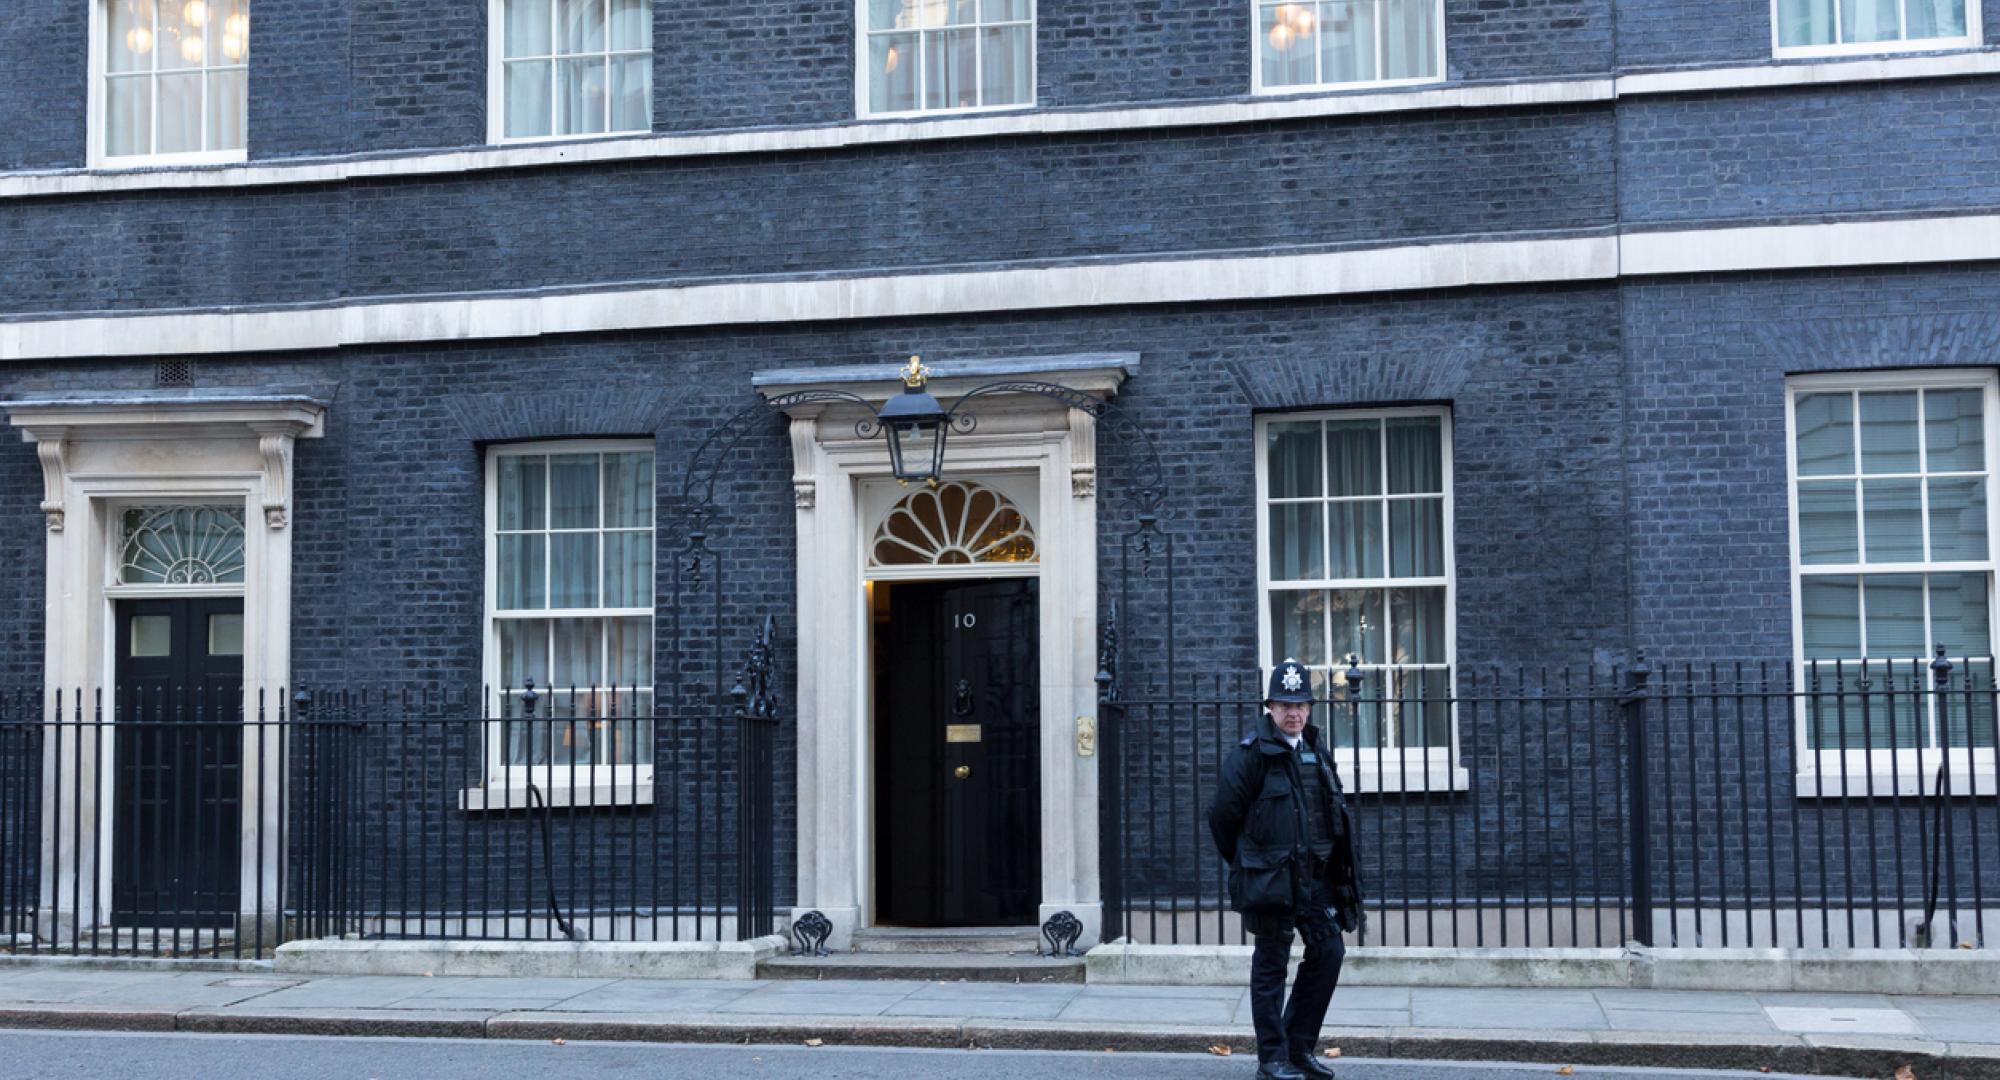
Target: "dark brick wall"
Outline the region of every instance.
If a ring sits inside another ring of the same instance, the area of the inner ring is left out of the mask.
[[[255,0],[249,74],[247,144],[253,158],[274,158],[349,151],[368,145],[356,127],[350,46],[354,5],[346,0]]]
[[[1744,95],[1691,95],[1628,100],[1618,109],[1620,212],[1626,223],[1769,218],[1986,207],[2000,198],[2000,86],[1984,80],[1946,80],[1774,91]]]
[[[88,7],[68,0],[15,0],[7,5],[0,31],[0,72],[5,72],[4,87],[0,87],[0,170],[81,167],[86,159],[85,100],[88,77]]]
[[[1613,0],[1446,0],[1447,66],[1452,79],[1484,80],[1592,75],[1608,72],[1613,65]]]
[[[1856,274],[1819,273],[1628,285],[1624,335],[1629,372],[1628,453],[1637,645],[1658,656],[1700,661],[1789,656],[1791,647],[1789,537],[1784,436],[1784,381],[1787,374],[1905,366],[1993,366],[2000,355],[2000,321],[1993,314],[2000,278],[1992,269],[1964,268]]]
[[[748,156],[359,182],[331,187],[0,202],[0,276],[20,283],[6,305],[16,312],[253,303],[697,277],[1310,245],[1607,225],[1613,210],[1610,173],[1573,166],[1611,153],[1609,117],[1598,110],[1559,108],[1258,125],[1221,136],[1199,131],[897,146],[782,158]]]

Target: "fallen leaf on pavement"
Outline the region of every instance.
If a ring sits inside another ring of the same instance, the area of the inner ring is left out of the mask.
[[[552,1044],[558,1046],[566,1045],[566,1040],[559,1037],[552,1040]]]
[[[1555,1071],[1559,1075],[1566,1076],[1573,1075],[1574,1071],[1573,1066],[1566,1065]]]
[[[809,1047],[819,1047],[823,1045],[823,1039],[819,1038],[808,1038],[803,1044]]]
[[[1772,1069],[1768,1066],[1759,1066],[1759,1073],[1769,1073]]]
[[[1232,1048],[1226,1045],[1220,1044],[1217,1044],[1208,1046],[1208,1052],[1216,1056],[1231,1056],[1232,1052]]]
[[[1911,1065],[1905,1064],[1897,1069],[1894,1075],[1894,1080],[1916,1080],[1916,1075]]]
[[[1323,1053],[1326,1058],[1340,1058],[1342,1053],[1340,1047],[1329,1047]]]

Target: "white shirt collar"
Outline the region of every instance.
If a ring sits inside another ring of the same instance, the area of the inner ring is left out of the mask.
[[[1296,749],[1302,740],[1302,733],[1298,735],[1288,734],[1280,730],[1279,734],[1282,736],[1291,748]]]

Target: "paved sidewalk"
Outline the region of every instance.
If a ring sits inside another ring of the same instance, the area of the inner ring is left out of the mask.
[[[1251,1048],[1248,997],[1241,988],[851,981],[717,981],[285,975],[259,971],[146,971],[43,964],[0,967],[0,1026],[77,1029],[789,1043],[817,1039],[826,1044],[1200,1051],[1222,1044],[1244,1053]],[[1325,1042],[1352,1057],[1515,1061],[1731,1069],[1884,1077],[1908,1062],[1922,1078],[2000,1077],[2000,996],[1935,998],[1853,994],[1348,987],[1337,992]]]

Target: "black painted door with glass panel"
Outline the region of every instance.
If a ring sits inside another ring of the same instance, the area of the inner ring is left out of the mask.
[[[224,927],[232,924],[239,905],[243,658],[243,604],[240,598],[121,599],[116,606],[115,790],[112,889],[114,923],[135,927]]]

